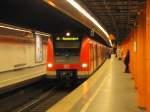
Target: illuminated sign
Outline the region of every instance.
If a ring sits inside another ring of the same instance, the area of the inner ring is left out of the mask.
[[[57,37],[56,40],[60,40],[69,41],[75,41],[79,40],[79,37]]]

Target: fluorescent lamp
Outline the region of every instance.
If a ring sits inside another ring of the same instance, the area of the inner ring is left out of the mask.
[[[31,31],[20,29],[7,26],[0,25],[1,28],[4,28],[12,30],[21,31],[29,33],[31,33]]]
[[[49,37],[51,35],[40,32],[35,32],[35,34],[39,35],[48,36]]]
[[[103,31],[103,32],[107,37],[108,39],[109,37],[109,35],[105,30],[98,22],[98,21],[93,18],[95,17],[93,17],[84,9],[76,2],[73,0],[65,0],[68,2],[75,8],[85,16],[95,24],[99,29]]]
[[[112,48],[112,43],[110,39],[109,38],[109,42]]]

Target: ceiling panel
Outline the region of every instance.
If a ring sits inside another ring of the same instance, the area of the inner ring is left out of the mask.
[[[134,25],[136,21],[137,17],[140,7],[144,5],[145,4],[145,0],[82,0],[83,3],[87,6],[89,10],[91,10],[93,14],[97,17],[99,21],[109,33],[114,33],[117,38],[118,43],[125,38],[126,38],[131,29]]]

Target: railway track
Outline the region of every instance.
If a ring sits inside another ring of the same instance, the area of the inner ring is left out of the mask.
[[[32,98],[34,99],[29,102],[14,110],[12,111],[15,112],[23,112],[30,111],[34,106],[38,104],[44,100],[48,97],[52,95],[54,95],[56,90],[55,91],[56,87],[55,87],[51,89],[38,97],[34,98]]]
[[[58,83],[57,81],[47,80],[46,81],[45,79],[38,83],[37,83],[21,88],[18,90],[13,91],[0,96],[0,112],[44,112],[49,108],[59,101],[61,99],[68,94],[75,88],[83,82],[84,81],[78,81],[77,85],[73,87],[69,88],[64,87],[64,83]]]
[[[54,87],[54,82],[56,82],[52,80],[48,80],[44,78],[43,79],[39,81],[23,87],[21,87],[17,89],[15,89],[6,93],[0,94],[0,112],[12,112],[12,110],[14,110],[18,107],[26,103],[34,100],[38,98],[37,97],[42,95],[44,93],[48,91]]]
[[[58,93],[46,100],[35,107],[30,110],[29,112],[44,112],[49,108],[52,106],[61,99],[69,93],[67,92],[60,92]]]
[[[53,105],[69,93],[71,90],[63,90],[65,89],[61,90],[59,87],[59,89],[56,87],[55,87],[51,89],[40,96],[36,98],[22,106],[12,111],[15,112],[44,112]]]

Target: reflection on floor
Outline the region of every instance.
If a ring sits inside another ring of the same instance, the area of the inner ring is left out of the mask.
[[[124,66],[122,62],[114,57],[113,55],[112,57],[109,61],[109,63],[107,67],[107,74],[109,74],[104,82],[104,83],[100,88],[99,90],[99,87],[96,93],[95,91],[95,96],[91,97],[90,102],[87,102],[83,108],[82,107],[81,112],[145,112],[144,110],[140,110],[137,106],[137,93],[134,85],[134,81],[131,78],[131,74],[125,73],[124,72]]]

